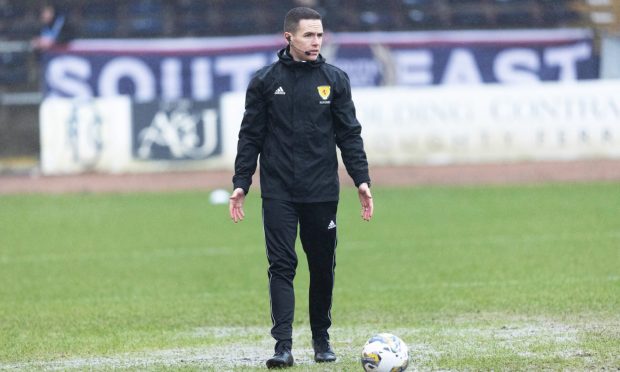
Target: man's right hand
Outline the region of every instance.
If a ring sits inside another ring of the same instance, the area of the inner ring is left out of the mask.
[[[245,198],[245,193],[242,188],[236,188],[233,192],[229,199],[229,210],[231,219],[236,223],[243,220],[244,214],[243,206]]]

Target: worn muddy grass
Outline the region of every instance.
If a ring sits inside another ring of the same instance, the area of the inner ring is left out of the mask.
[[[329,370],[354,370],[359,368],[358,355],[365,340],[377,331],[395,332],[410,345],[413,366],[420,369],[477,370],[504,369],[595,369],[620,367],[620,314],[620,218],[620,184],[583,184],[514,187],[473,187],[373,189],[377,211],[371,224],[360,221],[354,190],[343,190],[338,219],[339,241],[332,338],[340,359]],[[258,194],[249,194],[246,220],[236,226],[227,219],[227,207],[208,205],[208,193],[4,196],[0,200],[0,369],[246,370],[261,369],[272,351],[264,251]],[[297,290],[295,353],[299,370],[326,370],[312,362],[307,317],[307,271],[301,248]]]
[[[471,321],[449,325],[414,328],[395,328],[391,330],[409,341],[411,369],[426,370],[485,370],[489,369],[510,370],[570,369],[574,370],[613,369],[618,367],[617,351],[620,328],[615,324],[581,324],[530,318],[532,319],[506,319],[497,326]],[[229,328],[200,328],[190,332],[191,336],[205,341],[204,346],[154,350],[99,356],[66,358],[50,361],[31,361],[3,364],[2,368],[10,369],[73,370],[177,370],[243,371],[264,369],[265,356],[271,352],[272,342],[265,334],[268,329],[260,327],[233,327]],[[295,348],[296,366],[291,370],[304,371],[339,370],[344,371],[361,370],[359,360],[360,346],[375,329],[367,328],[345,328],[335,327],[332,333],[339,360],[335,363],[327,365],[318,365],[312,361],[311,345],[305,340],[310,336],[308,331],[295,331],[295,337],[301,341]],[[616,341],[593,348],[588,342],[588,333],[603,331],[610,335],[615,334]],[[504,318],[502,314],[486,314],[482,316],[495,319]],[[470,318],[480,318],[480,314]],[[214,339],[220,343],[213,344]]]

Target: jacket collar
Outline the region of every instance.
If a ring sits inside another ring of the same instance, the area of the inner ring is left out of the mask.
[[[320,53],[315,61],[311,61],[303,62],[299,61],[295,61],[290,55],[288,46],[280,50],[277,54],[280,62],[287,66],[294,67],[301,67],[305,66],[313,68],[319,67],[326,62],[324,58]]]

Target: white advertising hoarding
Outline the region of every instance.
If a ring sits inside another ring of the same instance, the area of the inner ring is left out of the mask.
[[[221,127],[217,108],[206,102],[179,101],[162,103],[136,103],[126,96],[84,100],[60,98],[48,98],[41,104],[40,117],[41,165],[44,174],[63,174],[93,171],[114,173],[217,169],[230,168],[230,163],[221,154],[235,152],[223,146]]]
[[[620,158],[620,81],[599,81],[573,83],[549,83],[512,86],[490,85],[412,88],[359,88],[352,91],[370,165],[401,165],[585,159],[590,158]],[[223,94],[219,104],[188,102],[169,107],[160,103],[133,103],[127,97],[107,98],[84,101],[55,98],[46,99],[41,107],[41,163],[44,174],[56,174],[95,171],[112,173],[181,170],[233,169],[238,133],[244,109],[244,92]]]
[[[590,158],[620,158],[620,81],[599,81],[573,83],[549,83],[512,86],[492,85],[410,88],[357,88],[352,91],[359,120],[363,127],[362,133],[370,165],[399,165],[583,159]],[[233,148],[243,112],[243,94],[233,93],[224,96],[221,102],[223,125],[230,134],[227,138],[230,143],[228,147]]]
[[[41,105],[40,113],[41,168],[44,174],[54,174],[77,173],[89,171],[122,172],[130,160],[131,136],[131,100],[127,97],[114,97],[102,99],[78,100],[55,98],[45,99]]]
[[[421,89],[388,88],[384,89],[357,89],[353,93],[359,119],[362,123],[366,149],[371,162],[375,164],[389,164],[483,162],[534,160],[562,160],[592,158],[614,158],[620,155],[620,81],[591,81],[576,83],[551,83],[511,86],[441,87]]]

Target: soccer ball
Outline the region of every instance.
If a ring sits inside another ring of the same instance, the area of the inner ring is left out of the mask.
[[[394,335],[387,333],[379,333],[368,340],[364,346],[361,358],[362,366],[366,372],[400,372],[405,371],[408,365],[408,347],[401,339]]]

